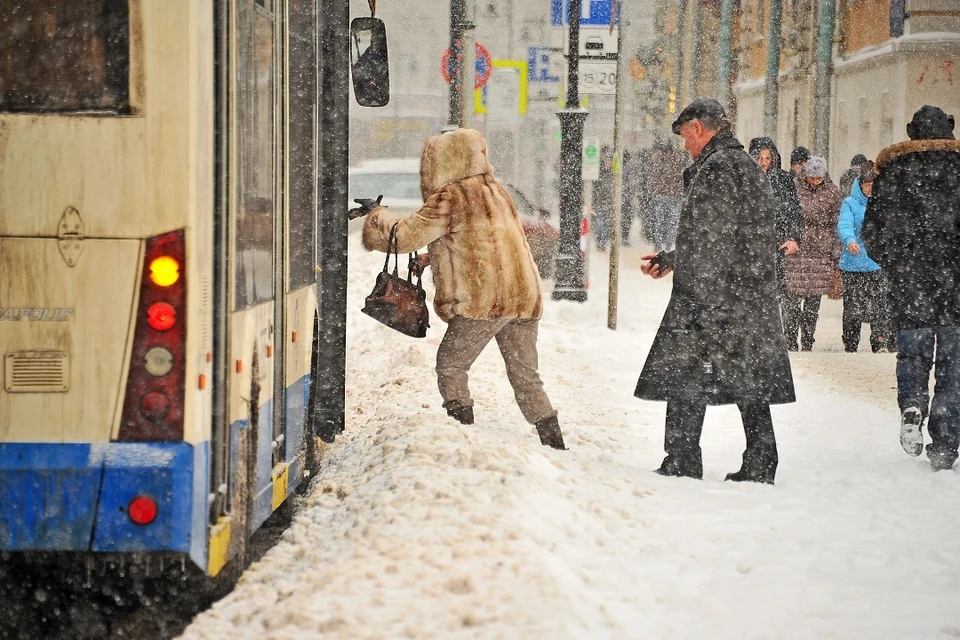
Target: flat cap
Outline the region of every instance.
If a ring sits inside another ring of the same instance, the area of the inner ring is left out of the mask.
[[[679,135],[680,131],[680,126],[689,121],[701,119],[707,117],[726,119],[726,114],[724,108],[717,100],[710,98],[698,98],[684,108],[672,124],[672,130],[675,135]]]

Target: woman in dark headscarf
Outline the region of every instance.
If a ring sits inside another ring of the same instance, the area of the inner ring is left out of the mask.
[[[801,239],[803,223],[803,216],[793,175],[790,171],[783,170],[781,166],[781,157],[773,140],[768,137],[758,137],[751,140],[749,146],[749,154],[755,159],[770,181],[773,191],[776,211],[775,226],[777,249],[777,260],[776,264],[778,296],[781,302],[781,315],[783,301],[786,295],[786,282],[784,256],[796,253]]]

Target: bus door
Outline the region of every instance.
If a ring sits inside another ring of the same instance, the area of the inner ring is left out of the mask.
[[[284,330],[283,192],[282,129],[283,105],[279,77],[281,54],[277,0],[227,0],[220,5],[225,12],[227,41],[222,50],[228,71],[219,75],[225,91],[226,127],[220,149],[226,149],[221,167],[232,245],[228,271],[232,276],[229,333],[223,340],[230,352],[224,372],[226,387],[227,433],[217,448],[222,459],[213,466],[229,476],[241,467],[246,487],[230,487],[229,495],[249,495],[248,530],[254,530],[274,509],[271,471],[282,454],[284,386],[277,383]],[[243,423],[253,430],[253,440],[231,452],[231,442],[240,440],[235,430]],[[223,463],[231,454],[242,453],[244,458]]]

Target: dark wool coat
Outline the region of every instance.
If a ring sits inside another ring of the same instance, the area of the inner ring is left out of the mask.
[[[867,205],[862,234],[868,253],[884,270],[888,277],[890,312],[896,329],[960,325],[960,141],[949,139],[921,139],[893,145],[882,151],[877,160],[877,166],[880,170]]]
[[[774,237],[774,207],[771,187],[760,169],[730,132],[719,133],[706,145],[695,163],[684,172],[686,194],[679,220],[671,298],[637,384],[635,395],[643,399],[662,401],[676,399],[705,404],[728,404],[742,402],[788,403],[795,400],[790,364],[783,336],[776,293]]]
[[[801,175],[797,181],[797,188],[803,215],[803,240],[797,253],[785,257],[787,290],[791,295],[808,297],[828,294],[833,273],[837,266],[841,249],[836,229],[842,200],[839,190],[828,177],[819,187],[812,188]]]
[[[798,243],[802,241],[803,216],[797,191],[797,186],[792,172],[781,169],[782,160],[778,149],[772,139],[768,137],[759,137],[750,140],[750,155],[756,159],[762,149],[770,149],[772,162],[766,174],[772,186],[776,211],[775,226],[776,246],[778,247],[788,240],[792,240]]]

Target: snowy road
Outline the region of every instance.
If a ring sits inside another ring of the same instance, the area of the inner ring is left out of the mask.
[[[960,482],[956,470],[933,474],[924,459],[908,458],[899,447],[893,354],[843,354],[840,345],[840,302],[824,301],[816,352],[792,355],[799,402],[773,408],[781,459],[775,487],[723,483],[724,473],[738,469],[744,440],[737,410],[729,408],[708,409],[703,439],[705,480],[665,479],[650,472],[661,460],[664,405],[634,400],[632,390],[669,295],[670,283],[640,278],[637,251],[626,252],[621,280],[619,330],[606,330],[606,254],[592,255],[590,301],[584,305],[548,302],[541,328],[541,373],[559,415],[570,451],[544,449],[516,407],[496,347],[487,348],[471,374],[478,424],[464,428],[444,416],[436,389],[432,361],[444,327],[436,317],[426,340],[416,341],[391,332],[358,312],[383,258],[364,253],[351,237],[347,430],[328,451],[324,470],[282,541],[247,572],[234,592],[199,617],[182,636],[186,640],[214,638],[412,638],[895,639],[960,638]]]

